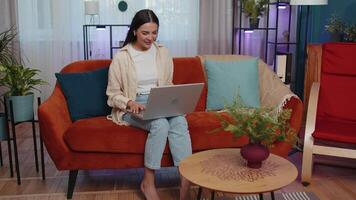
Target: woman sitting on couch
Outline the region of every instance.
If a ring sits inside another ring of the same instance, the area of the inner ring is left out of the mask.
[[[132,21],[124,43],[124,47],[115,55],[110,66],[108,84],[106,92],[108,96],[108,105],[112,108],[111,119],[114,123],[129,125],[149,131],[145,146],[144,169],[144,177],[141,183],[141,189],[147,199],[159,199],[159,197],[154,182],[154,171],[160,168],[162,156],[168,139],[170,148],[175,166],[178,166],[180,161],[192,153],[191,142],[187,122],[184,116],[154,119],[155,120],[141,120],[133,115],[145,109],[145,105],[151,88],[153,87],[172,84],[173,72],[173,62],[166,48],[154,42],[158,35],[159,20],[152,10],[144,9],[136,13]],[[180,199],[187,199],[190,184],[185,178],[181,176]]]

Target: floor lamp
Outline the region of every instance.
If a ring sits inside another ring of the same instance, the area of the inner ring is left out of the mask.
[[[95,16],[98,16],[99,14],[99,2],[97,1],[85,1],[84,3],[84,7],[85,15],[89,15],[90,17],[89,24],[95,24]],[[99,19],[99,25],[100,23],[100,17]]]
[[[98,16],[98,24],[100,24],[99,7],[99,1],[84,1],[84,6],[85,22],[86,24],[86,16],[88,15],[90,16],[89,25],[95,25],[96,24],[95,20],[95,16]],[[84,38],[88,38],[87,39],[88,43],[89,44],[85,44],[85,39],[84,39],[84,52],[85,50],[85,46],[87,45],[87,46],[89,50],[89,57],[92,57],[92,45],[93,45],[90,39],[90,26],[89,27],[89,35],[88,32],[88,27],[86,26],[84,27],[83,25],[83,32]],[[98,27],[97,25],[96,27]]]
[[[290,5],[305,6],[307,6],[306,21],[305,25],[304,42],[302,46],[303,52],[304,52],[302,56],[298,59],[302,59],[302,60],[303,70],[304,68],[306,58],[307,52],[306,53],[307,47],[309,22],[310,8],[310,6],[325,5],[329,4],[328,3],[328,0],[290,0]],[[299,18],[299,28],[298,41],[296,42],[300,43],[301,33],[302,28],[301,25],[301,21]],[[298,77],[298,69],[299,68],[297,64],[296,77]],[[302,92],[303,94],[302,90],[301,93],[298,95],[302,96]],[[300,9],[299,8],[299,13],[302,13]],[[299,81],[295,80],[296,83]],[[304,69],[303,72],[304,74]]]

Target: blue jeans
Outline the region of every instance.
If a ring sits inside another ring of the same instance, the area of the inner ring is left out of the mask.
[[[144,163],[146,168],[153,169],[160,169],[162,156],[168,139],[170,149],[173,159],[174,165],[178,166],[181,160],[188,156],[192,154],[191,140],[188,129],[188,125],[186,120],[184,116],[179,116],[166,118],[162,118],[150,120],[142,120],[128,113],[123,116],[123,120],[127,122],[132,126],[143,129],[144,130],[149,131],[148,136],[146,141],[145,150]],[[138,95],[135,101],[142,104],[146,104],[148,95]]]

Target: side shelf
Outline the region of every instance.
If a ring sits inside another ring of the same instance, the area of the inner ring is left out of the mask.
[[[263,61],[272,66],[274,71],[277,72],[277,56],[282,52],[286,54],[294,54],[294,48],[297,44],[293,36],[291,36],[292,12],[292,6],[289,5],[289,1],[281,0],[269,0],[265,12],[264,17],[260,19],[260,26],[257,28],[250,28],[245,26],[248,25],[248,18],[244,16],[242,6],[242,0],[233,0],[233,7],[234,24],[233,35],[233,53],[251,55],[251,51],[255,50],[254,55],[255,57],[257,53]],[[260,47],[261,52],[251,46]],[[260,41],[258,45],[255,42],[259,37]],[[254,39],[253,42],[249,42],[250,37]],[[281,30],[285,32],[282,36],[281,40]],[[249,51],[244,51],[247,47]]]
[[[125,39],[125,37],[130,25],[124,24],[91,24],[89,25],[83,25],[83,35],[84,55],[84,59],[86,60],[94,58],[98,59],[97,57],[93,56],[93,49],[92,32],[95,31],[99,34],[100,34],[100,37],[108,38],[108,46],[104,47],[105,49],[110,51],[110,58],[111,60],[116,50],[121,48]],[[113,38],[114,36],[115,40]]]

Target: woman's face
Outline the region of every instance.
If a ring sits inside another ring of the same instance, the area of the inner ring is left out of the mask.
[[[148,50],[156,39],[158,34],[158,26],[157,24],[153,22],[148,22],[150,23],[146,23],[140,26],[135,32],[137,39],[134,43],[134,47],[139,50]]]

